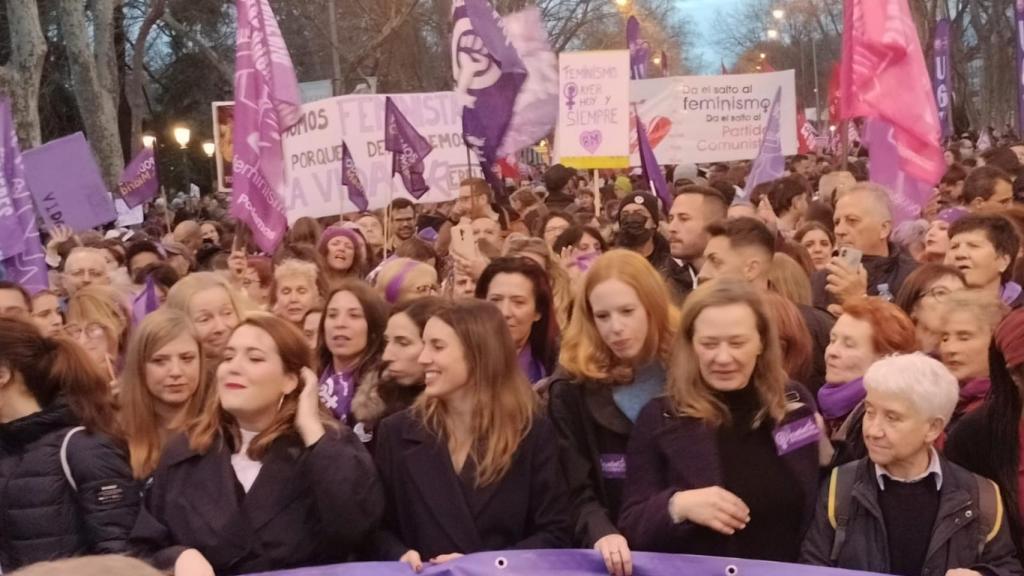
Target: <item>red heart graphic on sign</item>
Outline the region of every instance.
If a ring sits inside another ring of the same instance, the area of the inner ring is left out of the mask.
[[[662,116],[657,116],[650,123],[646,125],[649,142],[652,150],[671,132],[672,123],[669,118]],[[636,116],[631,114],[630,121],[630,150],[632,154],[637,150],[639,145],[636,130]]]

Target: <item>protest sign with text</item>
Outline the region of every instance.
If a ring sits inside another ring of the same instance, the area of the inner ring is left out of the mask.
[[[629,132],[630,54],[628,50],[614,51],[566,52],[559,55],[559,113],[555,142],[557,161],[569,167],[586,169],[597,168],[628,168],[630,136]]]
[[[71,135],[48,142],[22,154],[25,171],[25,178],[37,208],[44,221],[46,230],[60,224],[68,226],[77,232],[83,232],[113,221],[117,218],[112,196],[106,187],[87,141],[81,131]]]
[[[343,139],[350,152],[355,169],[364,188],[368,210],[383,208],[388,202],[389,196],[407,198],[419,202],[440,202],[456,199],[460,181],[470,176],[481,176],[475,155],[468,156],[462,139],[461,108],[454,92],[390,94],[410,122],[433,146],[433,150],[424,160],[424,178],[431,189],[417,201],[408,194],[399,176],[392,176],[392,154],[385,149],[384,111],[386,95],[351,95],[332,98],[304,105],[300,121],[283,135],[286,181],[284,201],[290,223],[304,216],[317,217],[357,211],[342,185],[343,157]]]
[[[780,138],[783,154],[792,156],[798,150],[794,72],[788,70],[773,73],[737,74],[722,76],[687,76],[631,81],[631,99],[647,127],[650,144],[661,164],[699,163],[750,160],[757,156],[775,93],[781,89],[780,108],[781,113]],[[640,159],[634,129],[630,144],[632,166],[640,166]]]
[[[233,136],[234,111],[234,102],[212,102],[213,129],[215,148],[215,163],[217,175],[217,190],[221,192],[230,192],[232,188]]]

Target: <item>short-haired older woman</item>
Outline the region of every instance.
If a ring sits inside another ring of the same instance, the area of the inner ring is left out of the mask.
[[[746,282],[722,279],[698,287],[686,299],[666,396],[654,399],[640,413],[627,451],[625,494],[619,525],[635,550],[710,555],[791,562],[797,559],[803,534],[812,516],[818,480],[820,430],[816,422],[813,397],[801,386],[790,381],[783,368],[777,332],[759,295]]]
[[[956,378],[937,361],[921,353],[887,357],[873,364],[863,378],[866,391],[863,433],[868,456],[834,469],[819,498],[815,517],[801,550],[801,561],[810,564],[877,573],[955,575],[1019,575],[1022,571],[1004,516],[999,491],[990,480],[975,475],[945,459],[933,446],[948,424],[959,398]]]
[[[286,259],[275,268],[271,294],[270,305],[271,309],[274,314],[287,320],[300,328],[306,313],[320,304],[322,297],[317,267],[314,263],[291,259]]]
[[[232,331],[246,313],[252,310],[252,305],[239,293],[235,290],[223,275],[211,272],[197,272],[187,276],[175,284],[167,294],[167,307],[185,313],[195,327],[207,359],[212,366],[220,359]]]

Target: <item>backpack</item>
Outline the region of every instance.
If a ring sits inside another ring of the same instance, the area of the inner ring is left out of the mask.
[[[849,519],[849,512],[858,461],[854,461],[834,468],[831,472],[828,485],[827,504],[828,520],[834,531],[834,535],[830,558],[831,563],[836,563],[846,538],[846,530]],[[1003,503],[998,485],[991,480],[972,474],[977,484],[980,516],[984,526],[991,527],[986,531],[982,531],[983,538],[979,538],[977,552],[980,558],[985,546],[997,536],[1003,521]]]

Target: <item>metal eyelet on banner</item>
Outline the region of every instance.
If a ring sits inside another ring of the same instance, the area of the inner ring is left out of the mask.
[[[500,569],[504,569],[508,567],[508,560],[504,557],[500,557],[495,560],[495,564],[496,568]]]
[[[728,565],[725,570],[725,574],[728,576],[739,576],[739,570],[737,566],[733,565]]]

